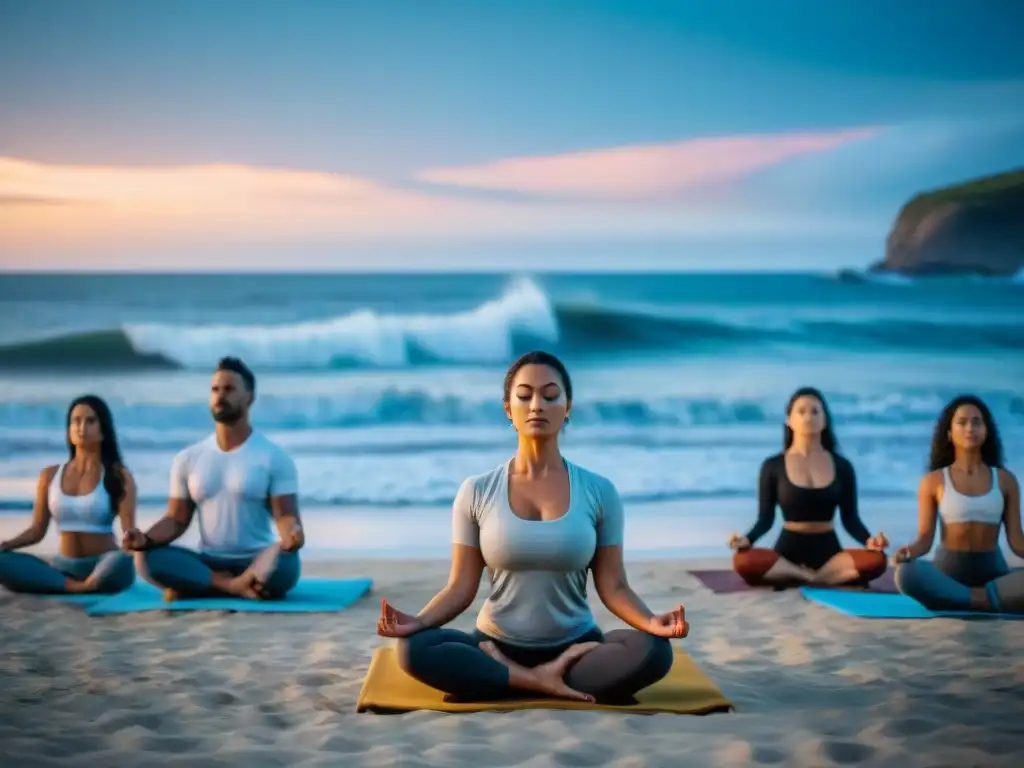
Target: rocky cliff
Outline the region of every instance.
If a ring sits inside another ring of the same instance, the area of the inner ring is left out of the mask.
[[[871,267],[871,271],[896,273],[911,276],[962,274],[1009,276],[1024,268],[1024,168],[1015,171],[988,177],[918,195],[903,206],[888,237],[885,258]]]

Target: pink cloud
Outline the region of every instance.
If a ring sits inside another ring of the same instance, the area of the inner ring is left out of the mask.
[[[417,174],[420,181],[494,191],[511,191],[543,196],[600,200],[646,200],[667,198],[684,191],[727,183],[798,157],[832,150],[846,144],[875,136],[881,129],[868,127],[828,132],[807,132],[759,135],[706,137],[662,144],[636,145],[556,155],[505,159],[482,165],[429,169]]]
[[[101,263],[134,268],[144,263],[178,269],[218,252],[231,253],[247,265],[251,247],[278,252],[285,261],[305,247],[347,247],[376,243],[423,244],[525,239],[626,238],[636,241],[692,236],[756,236],[793,230],[849,228],[850,222],[807,217],[799,212],[744,210],[729,201],[712,201],[708,195],[680,207],[677,201],[651,199],[643,205],[615,204],[594,196],[565,201],[538,199],[517,202],[479,199],[438,191],[409,190],[358,177],[317,171],[237,165],[127,166],[50,164],[0,156],[0,268],[34,268],[49,264]]]

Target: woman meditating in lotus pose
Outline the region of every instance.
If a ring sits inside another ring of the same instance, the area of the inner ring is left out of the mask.
[[[987,406],[977,397],[966,395],[950,401],[938,419],[932,441],[928,473],[921,480],[918,492],[918,537],[913,543],[899,548],[894,556],[897,588],[929,609],[940,610],[1024,613],[1024,571],[1011,572],[998,546],[1000,525],[1005,525],[1008,547],[1019,557],[1024,557],[1024,534],[1021,527],[1020,490],[1015,476],[1002,468],[1002,448],[996,425]],[[941,543],[932,562],[918,559],[931,549],[939,520],[942,525]]]
[[[122,463],[111,413],[104,401],[88,394],[70,403],[66,419],[66,437],[70,459],[66,464],[46,467],[39,475],[31,525],[14,539],[0,543],[0,583],[11,591],[40,594],[79,593],[115,593],[128,588],[134,582],[134,569],[131,557],[119,549],[113,534],[113,519],[119,516],[123,531],[134,526],[136,494],[133,478]],[[42,542],[53,519],[60,533],[58,554],[49,563],[33,555],[13,551]]]
[[[852,464],[836,452],[837,444],[826,402],[822,394],[814,388],[801,388],[793,394],[787,406],[787,420],[784,426],[784,452],[765,459],[761,467],[758,494],[759,513],[755,526],[744,536],[734,533],[729,542],[734,551],[734,569],[748,584],[803,583],[828,586],[870,582],[883,574],[888,566],[883,551],[889,543],[882,532],[872,537],[858,515],[856,477]],[[753,544],[773,526],[776,505],[783,509],[783,529],[773,549],[754,548]],[[834,528],[833,519],[837,506],[844,527],[853,538],[865,545],[866,549],[843,549]]]
[[[520,436],[517,455],[489,472],[464,480],[453,504],[453,558],[448,585],[415,616],[401,612],[383,601],[377,631],[382,636],[399,638],[400,665],[412,677],[461,701],[490,700],[530,694],[608,703],[630,703],[636,693],[667,675],[674,660],[668,638],[684,638],[689,631],[682,606],[654,616],[628,585],[623,565],[623,510],[617,490],[610,481],[562,458],[557,439],[572,406],[572,382],[562,362],[546,352],[532,352],[518,359],[508,370],[504,385],[504,410]],[[471,634],[441,627],[463,613],[474,601],[485,565],[493,587]],[[609,610],[632,628],[601,633],[586,601],[588,570],[592,570],[597,593]]]

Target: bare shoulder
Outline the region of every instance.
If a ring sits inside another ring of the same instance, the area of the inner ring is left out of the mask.
[[[122,482],[126,487],[134,484],[134,477],[131,471],[127,467],[120,463],[117,467],[118,474]]]
[[[919,491],[924,492],[929,491],[934,493],[942,486],[944,481],[942,468],[930,471],[923,475],[919,484]]]
[[[40,473],[38,480],[39,484],[43,485],[47,485],[52,481],[60,467],[60,465],[50,465],[45,467]]]
[[[1005,493],[1019,493],[1019,484],[1017,479],[1013,472],[1002,468],[998,468],[997,473],[1000,489]]]

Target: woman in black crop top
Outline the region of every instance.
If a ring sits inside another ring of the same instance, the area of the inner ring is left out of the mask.
[[[820,392],[812,388],[802,388],[793,394],[787,406],[787,419],[784,428],[784,451],[765,460],[761,467],[758,492],[758,520],[746,535],[733,534],[729,545],[735,550],[734,569],[749,584],[807,583],[828,586],[855,583],[866,584],[882,575],[888,566],[884,550],[888,543],[883,533],[872,536],[858,516],[856,478],[852,464],[836,452],[836,440],[826,402]],[[752,546],[773,526],[776,505],[783,511],[783,529],[773,549]],[[834,528],[833,517],[838,507],[844,529],[866,549],[843,549]]]

